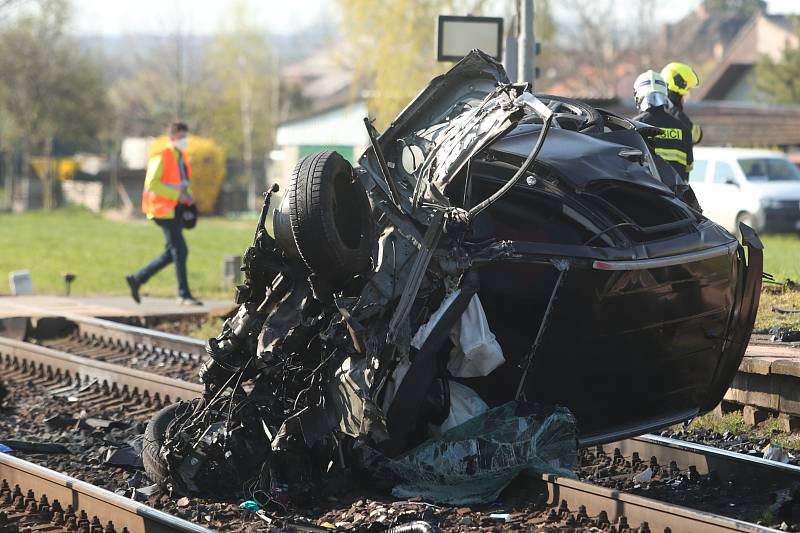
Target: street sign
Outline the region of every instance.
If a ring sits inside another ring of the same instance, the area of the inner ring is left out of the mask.
[[[478,49],[502,62],[503,22],[503,18],[494,17],[453,16],[441,15],[438,18],[437,47],[437,61],[458,61],[473,49]]]

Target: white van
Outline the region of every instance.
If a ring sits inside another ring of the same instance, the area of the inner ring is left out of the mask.
[[[775,151],[731,148],[694,148],[694,165],[689,177],[689,181],[706,216],[736,235],[739,222],[743,222],[760,232],[794,232],[800,230],[800,170],[780,153]]]

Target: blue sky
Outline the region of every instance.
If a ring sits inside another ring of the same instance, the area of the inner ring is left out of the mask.
[[[212,34],[219,28],[235,0],[74,0],[77,32],[88,34],[107,34],[156,33],[174,30],[176,18],[180,18],[186,28],[197,34]],[[294,30],[314,23],[322,16],[328,18],[334,15],[335,0],[250,0],[254,23],[274,33],[290,33]],[[659,14],[664,21],[678,19],[694,8],[701,0],[663,0]],[[774,13],[800,13],[800,0],[768,0],[768,11]],[[497,7],[499,16],[513,0],[495,0],[492,4]],[[638,0],[618,0],[621,12],[627,11]]]

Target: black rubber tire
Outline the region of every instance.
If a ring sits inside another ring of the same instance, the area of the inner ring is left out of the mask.
[[[364,187],[354,174],[352,166],[338,152],[327,150],[305,157],[296,166],[289,185],[289,215],[292,233],[299,254],[310,271],[321,278],[336,282],[343,281],[365,271],[368,267],[373,243],[373,225],[369,203]]]
[[[166,432],[169,425],[175,419],[178,408],[188,405],[182,402],[165,407],[154,415],[147,424],[144,435],[144,442],[142,452],[142,459],[145,473],[152,482],[162,485],[169,480],[170,475],[167,463],[160,454],[160,450],[165,438]]]
[[[602,133],[604,130],[604,122],[603,117],[595,108],[590,105],[578,100],[552,95],[540,94],[535,95],[546,104],[553,102],[557,102],[568,111],[578,115],[585,116],[586,120],[582,125],[579,131],[585,133]]]

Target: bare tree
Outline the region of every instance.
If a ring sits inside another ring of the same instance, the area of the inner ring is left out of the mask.
[[[636,2],[634,13],[620,9],[619,3],[612,0],[563,0],[560,6],[567,16],[578,18],[574,23],[562,24],[559,29],[562,52],[562,71],[565,64],[572,64],[571,72],[582,73],[582,84],[586,93],[581,95],[616,96],[618,92],[618,83],[621,77],[629,75],[630,71],[656,67],[651,65],[654,57],[654,44],[658,29],[656,7],[656,0],[640,0]]]
[[[118,119],[129,134],[152,134],[161,130],[168,121],[178,118],[194,123],[199,104],[193,89],[202,85],[206,75],[201,51],[193,50],[197,44],[192,34],[183,27],[179,26],[165,37],[154,38],[152,42],[130,50],[131,58],[127,67],[112,88],[111,96]]]
[[[242,163],[242,179],[248,183],[249,207],[255,210],[260,193],[265,187],[264,174],[256,171],[254,163],[257,156],[264,156],[272,144],[277,113],[276,109],[279,83],[275,59],[264,31],[251,23],[249,4],[243,0],[233,3],[230,18],[226,20],[208,50],[206,57],[208,80],[200,89],[200,95],[206,103],[200,115],[205,128],[222,144],[229,156],[240,159]]]

